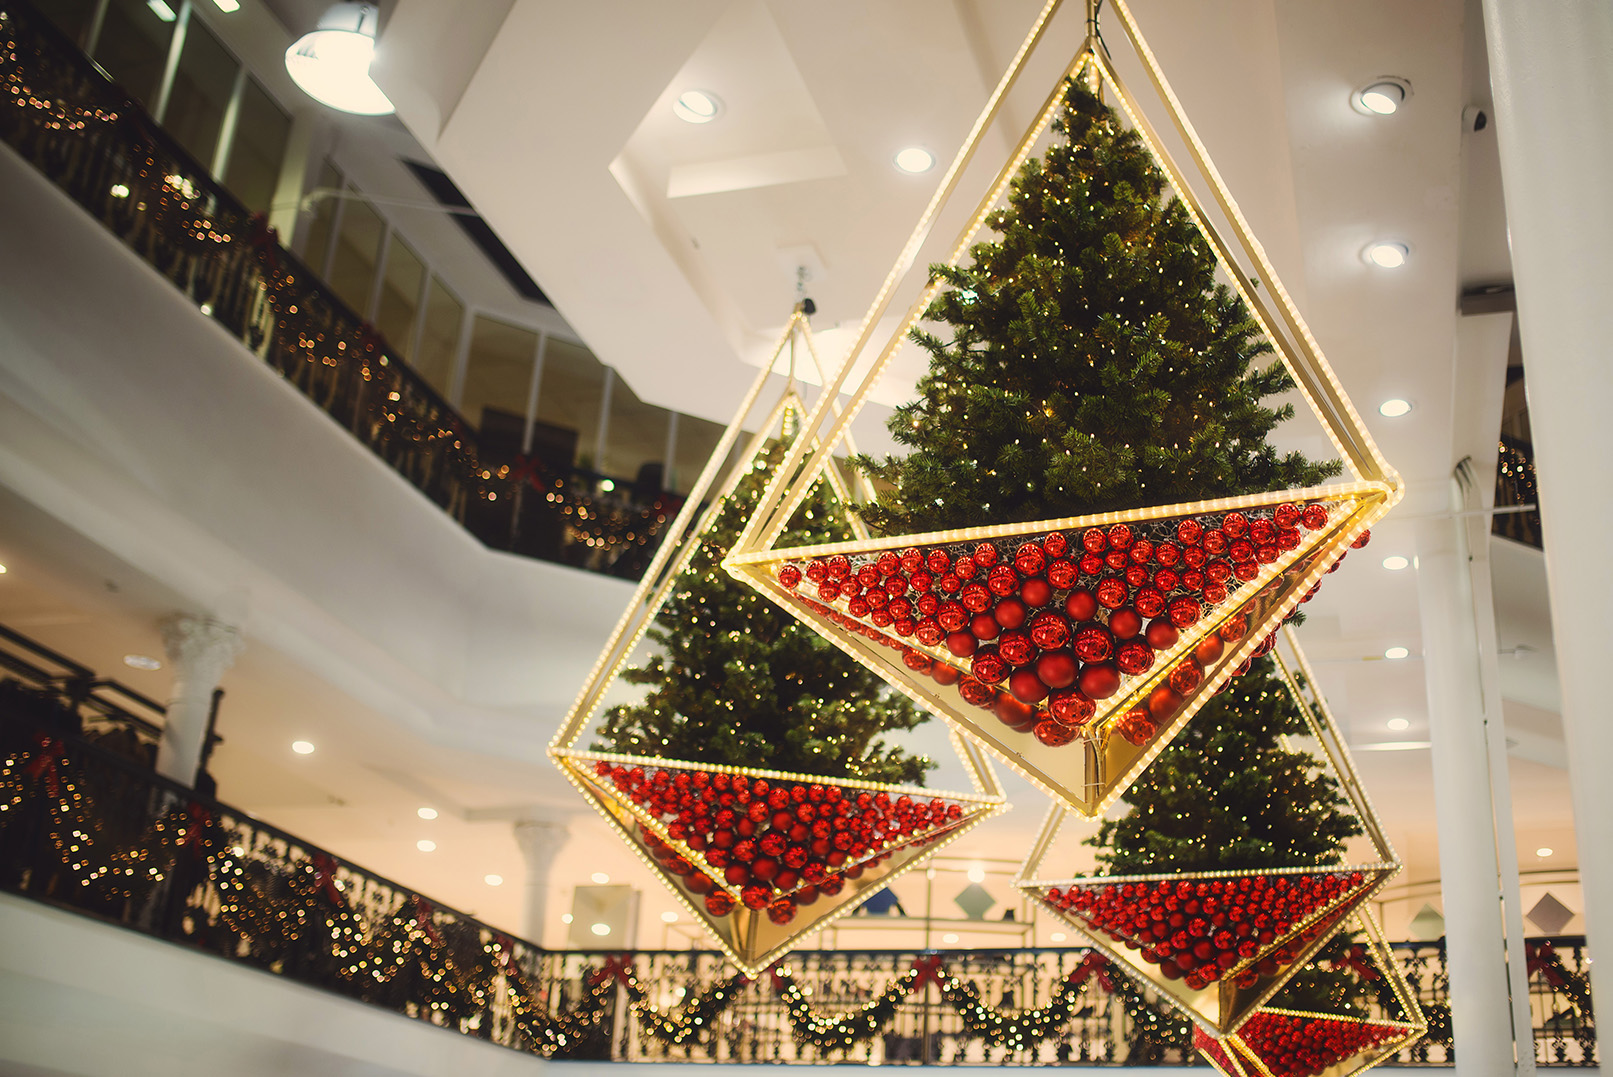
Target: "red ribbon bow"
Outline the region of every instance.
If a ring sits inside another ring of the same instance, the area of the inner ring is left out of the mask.
[[[193,801],[187,807],[183,830],[178,842],[179,848],[188,848],[199,857],[205,851],[206,833],[213,820],[211,814],[205,806]]]
[[[1113,980],[1110,974],[1110,965],[1100,952],[1091,951],[1068,977],[1067,982],[1080,986],[1095,975],[1101,988],[1107,993],[1111,994],[1115,993]]]
[[[431,903],[419,895],[415,895],[413,899],[413,915],[416,922],[429,941],[434,945],[442,945],[442,938],[434,923],[434,908]]]
[[[1538,972],[1543,974],[1548,984],[1554,988],[1561,988],[1567,984],[1568,980],[1551,942],[1543,941],[1539,943],[1526,943],[1526,976],[1531,976]]]
[[[602,967],[591,974],[590,983],[596,986],[613,977],[625,986],[634,976],[631,954],[625,954],[607,957]]]
[[[65,757],[65,748],[61,741],[41,732],[36,738],[36,750],[34,756],[24,768],[24,773],[31,779],[42,780],[49,796],[56,797],[60,796],[61,780],[60,766]]]
[[[1335,970],[1349,969],[1366,981],[1376,981],[1380,978],[1378,970],[1368,961],[1365,948],[1360,945],[1351,945],[1343,955],[1330,961],[1331,967]]]
[[[910,987],[910,993],[918,993],[926,989],[929,984],[934,983],[939,987],[943,976],[941,968],[942,958],[938,953],[919,957],[912,966],[916,975]]]
[[[334,904],[345,904],[345,899],[336,883],[337,864],[330,856],[317,852],[312,858],[311,862],[314,874],[314,885],[316,893],[323,891]]]

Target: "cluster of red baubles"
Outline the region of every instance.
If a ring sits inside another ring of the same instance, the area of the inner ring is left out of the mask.
[[[1322,1018],[1308,1018],[1268,1013],[1256,1013],[1240,1027],[1238,1035],[1247,1049],[1264,1064],[1274,1077],[1316,1077],[1341,1062],[1378,1046],[1402,1034],[1403,1030],[1393,1026],[1363,1022]]]
[[[1052,746],[1071,743],[1096,713],[1098,702],[1119,693],[1129,677],[1144,675],[1184,631],[1227,600],[1230,593],[1302,541],[1302,532],[1327,526],[1329,507],[1283,503],[1263,514],[1242,512],[1090,528],[1072,536],[1058,531],[1015,545],[990,542],[889,551],[856,564],[842,554],[781,565],[776,577],[805,604],[852,631],[904,651],[910,666],[957,690],[966,701]],[[1177,712],[1228,644],[1247,635],[1247,622],[1236,616],[1181,660],[1143,705],[1121,717],[1114,728],[1134,744],[1144,744]],[[959,665],[934,660],[902,642],[907,639],[949,652]]]
[[[1082,885],[1049,889],[1044,900],[1051,906],[1132,949],[1139,949],[1145,961],[1158,965],[1165,978],[1182,980],[1197,991],[1231,973],[1237,986],[1247,988],[1293,962],[1296,952],[1323,932],[1327,925],[1314,917],[1359,891],[1365,880],[1360,871],[1290,875],[1261,874],[1208,880],[1170,880]],[[1295,935],[1294,927],[1306,925]]]
[[[964,809],[957,802],[843,788],[833,784],[771,780],[702,769],[646,768],[599,760],[594,770],[637,806],[664,823],[667,836],[701,857],[701,865],[641,824],[638,835],[653,859],[703,900],[708,912],[720,917],[734,910],[735,900],[716,880],[739,890],[741,903],[781,925],[793,920],[797,907],[840,892],[846,879],[858,879],[867,868],[888,858],[896,847],[931,841],[960,822]]]

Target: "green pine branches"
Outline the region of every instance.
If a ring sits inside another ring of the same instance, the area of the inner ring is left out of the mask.
[[[1266,439],[1293,409],[1262,402],[1293,387],[1280,361],[1260,361],[1272,352],[1240,299],[1216,281],[1212,253],[1138,138],[1084,88],[1072,83],[1055,130],[1065,138],[1025,165],[1011,187],[1008,206],[988,221],[1000,238],[974,246],[970,265],[932,270],[948,284],[928,310],[928,328],[912,334],[932,359],[917,400],[897,410],[889,426],[906,457],[858,461],[883,489],[876,504],[865,507],[869,525],[882,533],[910,533],[981,524],[1037,520],[1317,484],[1340,470],[1336,462],[1316,464],[1295,453],[1280,456]]]
[[[658,652],[642,666],[625,670],[624,680],[649,687],[639,704],[612,706],[605,715],[595,749],[645,756],[889,782],[921,783],[932,762],[884,742],[882,732],[912,729],[929,717],[904,696],[722,569],[720,563],[752,512],[785,451],[776,443],[757,461],[727,501],[648,630]],[[785,545],[844,540],[852,535],[821,484],[782,536]]]

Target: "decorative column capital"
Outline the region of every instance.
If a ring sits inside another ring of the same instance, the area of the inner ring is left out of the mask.
[[[160,623],[166,655],[178,679],[216,685],[245,647],[238,628],[208,618],[185,614],[172,614]]]
[[[546,866],[558,852],[569,837],[569,826],[563,821],[525,819],[514,822],[513,832],[525,860],[530,868],[541,865]]]

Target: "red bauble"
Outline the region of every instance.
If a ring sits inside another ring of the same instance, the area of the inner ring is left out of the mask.
[[[968,611],[958,602],[949,600],[939,607],[936,614],[937,623],[948,632],[956,632],[962,630],[969,621]]]
[[[796,915],[796,907],[794,902],[787,898],[781,898],[769,904],[767,908],[767,914],[770,921],[778,925],[783,925],[792,921]]]
[[[685,876],[684,885],[694,894],[706,894],[711,893],[715,885],[710,878],[702,873],[692,872]]]
[[[907,668],[923,673],[927,673],[935,661],[929,656],[915,650],[909,649],[903,652],[903,661]],[[937,639],[933,642],[940,642],[940,630],[936,628]]]
[[[1192,598],[1184,596],[1171,600],[1168,610],[1171,621],[1179,629],[1190,627],[1200,619],[1202,612],[1199,602]]]
[[[1032,577],[1023,581],[1019,590],[1019,596],[1026,605],[1033,608],[1044,606],[1053,598],[1053,588],[1046,579],[1039,577]]]
[[[1351,548],[1358,549],[1367,546],[1371,539],[1371,534],[1370,529],[1362,531],[1360,535],[1351,543]]]
[[[1124,550],[1130,547],[1133,541],[1133,534],[1128,525],[1117,523],[1109,528],[1106,537],[1110,547],[1117,550]]]
[[[1093,527],[1083,532],[1082,539],[1083,548],[1089,553],[1100,554],[1108,549],[1108,537],[1104,529]]]
[[[1128,743],[1139,747],[1147,743],[1157,732],[1157,726],[1146,708],[1134,708],[1119,719],[1115,726],[1116,730]],[[1163,971],[1169,971],[1162,967]]]
[[[1079,672],[1079,666],[1074,657],[1065,651],[1049,651],[1038,658],[1035,665],[1035,674],[1041,682],[1051,689],[1064,689],[1074,684]]]
[[[776,878],[779,872],[779,863],[771,858],[759,858],[751,865],[751,873],[756,880],[763,883],[770,883]]]
[[[1202,537],[1204,529],[1198,521],[1193,519],[1186,519],[1179,521],[1176,532],[1178,541],[1184,546],[1192,547],[1198,544]]]
[[[1171,670],[1169,677],[1170,686],[1179,693],[1185,696],[1200,686],[1203,681],[1203,671],[1195,661],[1189,660],[1181,663]]]
[[[1135,594],[1134,603],[1137,610],[1142,616],[1150,618],[1157,617],[1165,611],[1167,607],[1165,596],[1160,590],[1153,587],[1144,587]],[[1169,570],[1162,570],[1160,575],[1165,575]]]
[[[725,916],[733,910],[734,900],[724,891],[716,890],[706,895],[704,901],[707,912],[714,916]]]
[[[1226,552],[1229,540],[1228,536],[1224,530],[1218,528],[1204,533],[1202,544],[1205,551],[1213,557],[1219,557]]]
[[[1206,667],[1210,666],[1220,658],[1224,650],[1223,640],[1216,634],[1211,634],[1202,639],[1194,648],[1193,655],[1200,665]]]
[[[1067,614],[1076,621],[1089,621],[1095,617],[1098,609],[1097,601],[1092,592],[1083,588],[1078,588],[1070,592],[1065,601],[1065,609]]]
[[[1079,677],[1079,686],[1081,693],[1093,700],[1102,700],[1111,696],[1119,689],[1120,679],[1117,668],[1111,663],[1104,662],[1085,666]]]
[[[1046,555],[1040,544],[1028,541],[1017,549],[1014,556],[1014,567],[1024,576],[1034,576],[1040,574],[1046,563]]]
[[[796,588],[802,579],[802,573],[799,567],[793,564],[784,564],[778,570],[777,577],[783,586],[790,589]]]
[[[1101,625],[1089,624],[1077,629],[1072,640],[1076,655],[1084,662],[1092,663],[1104,661],[1110,657],[1113,652],[1114,642],[1113,637],[1109,630]]]
[[[1011,565],[1003,564],[992,567],[988,574],[986,585],[992,594],[1001,597],[1014,593],[1018,589],[1020,577]]]
[[[1305,506],[1301,514],[1301,522],[1306,529],[1317,530],[1326,526],[1329,518],[1329,511],[1323,503],[1314,502]]]
[[[1049,712],[1056,721],[1071,727],[1078,727],[1084,724],[1094,716],[1096,708],[1092,700],[1074,690],[1062,690],[1053,694],[1048,704]]]
[[[1167,619],[1156,619],[1148,625],[1145,635],[1146,642],[1157,651],[1165,650],[1175,645],[1179,638],[1179,633],[1176,627]]]
[[[1049,612],[1040,614],[1030,623],[1030,634],[1033,642],[1039,647],[1045,650],[1051,650],[1064,646],[1069,639],[1071,632],[1068,620],[1060,614]]]
[[[1068,589],[1076,583],[1079,575],[1079,569],[1074,562],[1062,559],[1052,562],[1047,568],[1047,580],[1054,587],[1060,589]]]
[[[1051,719],[1047,719],[1038,723],[1033,731],[1036,739],[1045,745],[1052,747],[1059,747],[1071,743],[1078,735],[1074,727],[1064,725]]]
[[[1275,507],[1273,514],[1273,519],[1277,528],[1281,529],[1294,527],[1299,523],[1301,516],[1300,508],[1292,503],[1282,503]]]
[[[1042,538],[1042,547],[1047,556],[1051,559],[1062,558],[1068,550],[1070,543],[1066,536],[1059,532],[1052,532]]]
[[[984,640],[996,639],[1002,629],[993,615],[988,613],[978,613],[969,621],[969,630],[977,639]]]
[[[1248,631],[1248,622],[1245,616],[1239,614],[1228,618],[1219,628],[1217,632],[1218,637],[1227,642],[1234,642],[1244,637]]]
[[[756,884],[744,887],[741,892],[741,901],[748,908],[755,910],[765,909],[771,900],[771,887]]]
[[[1017,671],[1009,677],[1009,689],[1016,698],[1025,703],[1037,703],[1047,696],[1048,688],[1042,681],[1035,670],[1026,668]]]
[[[972,555],[974,562],[981,567],[988,568],[996,564],[998,559],[998,551],[994,544],[986,542],[978,544]]]
[[[964,676],[959,679],[958,690],[963,699],[970,704],[983,709],[991,706],[997,694],[994,689],[972,676]]]
[[[927,618],[919,622],[914,633],[920,642],[928,646],[935,646],[941,643],[947,633],[936,621]]]
[[[1167,721],[1179,711],[1184,701],[1182,696],[1167,685],[1161,685],[1152,692],[1148,701],[1148,710],[1156,720],[1162,722]]]
[[[1099,583],[1096,592],[1097,601],[1105,608],[1112,610],[1117,609],[1126,603],[1129,591],[1126,583],[1119,579],[1109,578]]]
[[[986,683],[997,683],[1007,676],[1009,671],[1009,664],[997,651],[995,647],[987,647],[978,650],[971,660],[971,672],[973,676]]]
[[[921,570],[924,563],[924,554],[916,548],[911,547],[902,551],[899,562],[902,571],[910,575]]]
[[[1111,614],[1108,620],[1108,627],[1117,639],[1126,640],[1134,638],[1143,630],[1143,619],[1138,610],[1130,607],[1122,607]]]
[[[1026,604],[1017,598],[1005,597],[998,602],[993,610],[993,616],[997,623],[1004,628],[1014,629],[1022,626],[1025,622],[1027,614]]]
[[[1082,575],[1089,576],[1097,576],[1103,571],[1105,564],[1104,558],[1097,554],[1088,553],[1081,557],[1079,563],[1079,570]]]
[[[948,573],[952,566],[951,557],[943,550],[936,549],[929,552],[926,557],[925,563],[930,573],[938,577]]]
[[[943,662],[937,662],[930,671],[930,675],[935,682],[942,686],[950,686],[956,684],[960,676],[960,672],[954,667]]]
[[[1035,655],[1035,648],[1028,634],[1022,631],[1010,631],[1004,633],[998,641],[998,648],[1003,658],[1016,667],[1023,666],[1029,663]]]
[[[1221,528],[1227,535],[1235,539],[1244,535],[1250,526],[1246,517],[1241,512],[1230,512],[1223,517]]]
[[[1036,711],[1029,705],[1006,693],[1000,693],[994,703],[992,709],[995,716],[1005,724],[1022,732],[1032,732],[1037,721]]]
[[[969,583],[963,587],[959,594],[959,600],[964,607],[971,612],[978,613],[988,610],[992,604],[992,595],[985,585],[978,583]]]
[[[979,640],[970,632],[951,632],[946,639],[946,645],[951,654],[961,658],[968,657],[974,654],[979,644]]]
[[[1135,676],[1144,672],[1154,664],[1154,651],[1146,642],[1134,640],[1123,644],[1117,649],[1115,658],[1116,664],[1122,673]]]

